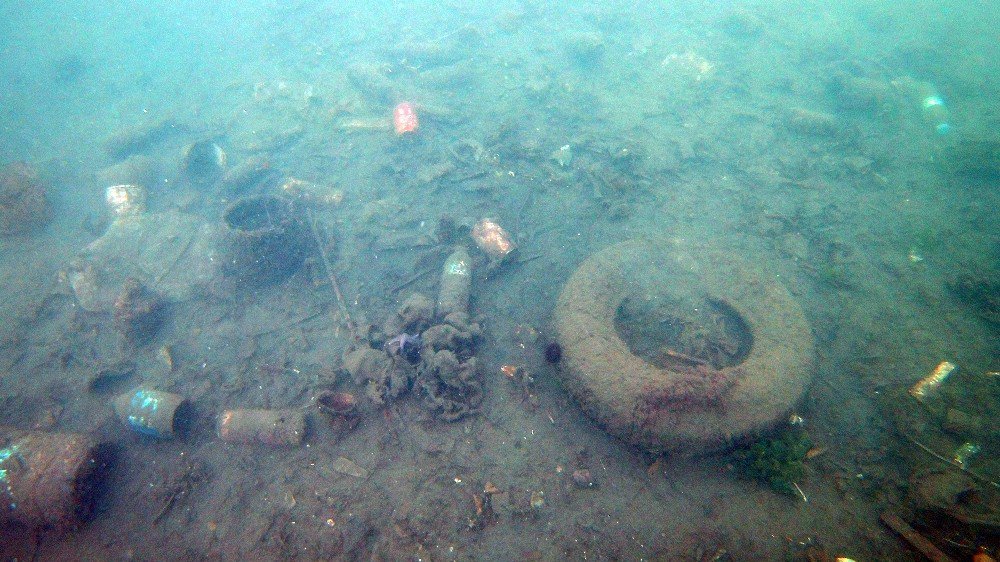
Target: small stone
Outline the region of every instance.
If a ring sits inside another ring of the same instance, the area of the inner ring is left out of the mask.
[[[337,472],[359,478],[363,478],[367,476],[367,471],[349,459],[341,456],[336,459],[331,467]]]
[[[570,164],[573,159],[573,154],[571,146],[567,144],[562,146],[554,151],[550,154],[550,159],[557,163],[560,167],[564,167]]]
[[[531,493],[530,500],[530,505],[532,509],[537,511],[543,508],[545,504],[544,493],[540,491],[536,491]]]

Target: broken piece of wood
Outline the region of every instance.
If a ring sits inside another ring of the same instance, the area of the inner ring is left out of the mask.
[[[907,523],[894,514],[885,511],[880,518],[883,523],[902,537],[907,543],[920,552],[929,560],[933,562],[955,562],[953,559],[940,550],[929,540],[920,534]]]

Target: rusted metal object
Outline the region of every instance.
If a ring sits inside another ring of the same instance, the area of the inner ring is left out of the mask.
[[[269,196],[255,196],[236,200],[224,213],[225,230],[220,237],[218,249],[221,272],[236,283],[239,288],[251,289],[258,286],[272,284],[285,280],[301,267],[307,253],[307,230],[292,204],[280,198]]]
[[[218,423],[218,435],[224,441],[235,443],[258,443],[271,446],[299,446],[305,437],[306,423],[305,413],[299,410],[236,409],[224,411],[220,416]]]
[[[93,513],[94,499],[104,474],[105,456],[97,443],[88,436],[75,433],[52,433],[19,430],[0,426],[0,519],[32,527],[63,530],[70,529],[86,521]]]
[[[471,232],[471,234],[478,247],[492,259],[497,260],[503,259],[515,249],[515,245],[512,240],[511,236],[495,221],[488,218],[484,218],[475,224]]]

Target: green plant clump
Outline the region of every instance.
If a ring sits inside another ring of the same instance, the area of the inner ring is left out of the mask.
[[[776,492],[791,495],[797,494],[793,484],[799,481],[804,473],[803,462],[807,453],[812,448],[812,443],[805,431],[796,428],[784,431],[776,437],[762,439],[751,445],[736,452],[737,465],[746,476],[768,484]]]

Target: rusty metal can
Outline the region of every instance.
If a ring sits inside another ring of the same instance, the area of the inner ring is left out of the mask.
[[[478,247],[492,259],[497,260],[504,258],[508,255],[516,248],[510,236],[496,221],[488,218],[484,218],[475,224],[471,232],[473,238]]]
[[[218,436],[224,441],[236,443],[258,443],[271,446],[294,446],[302,443],[306,430],[306,422],[305,413],[299,410],[234,409],[225,411],[220,415],[217,430]]]
[[[0,426],[0,513],[0,519],[34,527],[57,529],[69,529],[87,520],[93,513],[95,496],[104,473],[103,466],[106,459],[101,447],[86,435],[65,432],[55,433],[19,430]]]
[[[112,401],[112,407],[118,418],[136,432],[158,438],[170,438],[183,430],[189,418],[189,402],[181,395],[145,388],[139,388],[131,392],[120,395]]]

